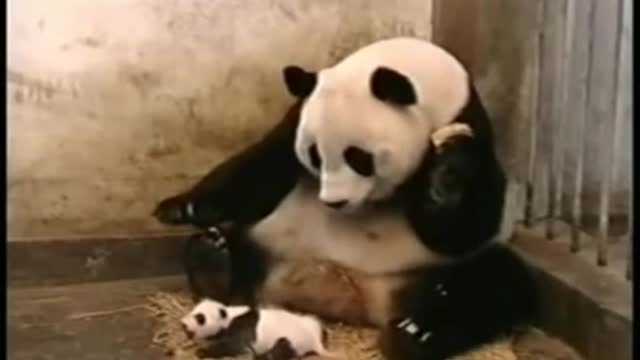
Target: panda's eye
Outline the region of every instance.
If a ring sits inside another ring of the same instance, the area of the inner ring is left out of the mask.
[[[224,309],[219,309],[219,315],[221,319],[226,319],[227,315],[227,311]]]
[[[201,326],[205,325],[206,320],[205,316],[201,313],[198,313],[194,315],[195,320],[198,325]]]
[[[317,169],[321,166],[321,160],[317,147],[318,146],[314,144],[309,147],[309,156],[311,163],[312,166]]]
[[[354,146],[350,146],[345,150],[343,155],[346,163],[353,169],[353,171],[362,176],[367,177],[374,175],[375,170],[374,166],[373,155],[370,153],[364,150]]]

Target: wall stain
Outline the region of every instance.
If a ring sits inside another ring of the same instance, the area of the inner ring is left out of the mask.
[[[367,239],[371,241],[375,241],[379,239],[380,237],[381,236],[377,233],[372,231],[367,231],[366,234]]]
[[[146,95],[153,89],[161,85],[162,83],[162,78],[160,73],[145,70],[137,66],[131,65],[121,65],[119,68],[118,74],[120,78],[129,83],[139,91],[141,95]]]
[[[149,158],[154,159],[158,159],[177,154],[182,151],[182,147],[176,144],[172,144],[168,145],[160,146],[155,146],[147,150],[146,154]]]
[[[293,22],[296,22],[298,19],[296,15],[292,10],[287,8],[284,3],[279,3],[278,2],[277,7],[284,16]]]
[[[56,96],[65,94],[73,96],[75,89],[75,84],[71,81],[65,79],[53,78],[39,78],[26,75],[24,73],[11,69],[7,69],[7,82],[15,87],[12,93],[12,99],[18,104],[28,103],[36,105],[51,102]]]
[[[80,44],[81,44],[87,47],[91,47],[96,48],[102,46],[104,43],[104,41],[105,40],[93,37],[88,36],[90,37],[85,37],[78,40]]]

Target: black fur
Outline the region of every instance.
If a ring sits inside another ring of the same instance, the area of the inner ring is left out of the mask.
[[[467,262],[450,267],[426,268],[417,274],[417,280],[398,294],[398,306],[422,329],[437,326],[428,348],[405,332],[397,332],[391,323],[381,341],[392,359],[441,359],[448,354],[452,355],[490,340],[531,318],[533,297],[526,266],[506,249],[486,246],[498,230],[501,219],[506,183],[505,176],[495,156],[490,121],[472,85],[469,102],[455,121],[470,124],[474,137],[453,138],[440,152],[427,154],[425,161],[412,179],[400,189],[398,198],[403,205],[410,223],[425,245],[434,250],[450,256],[472,256]],[[289,111],[282,122],[261,141],[217,167],[191,190],[162,202],[154,212],[159,221],[204,226],[230,220],[244,230],[269,214],[291,190],[304,173],[295,156],[293,144],[301,106],[299,101]],[[269,266],[269,256],[247,238],[240,229],[229,241],[233,269],[232,292],[249,297],[262,281]],[[450,288],[452,300],[444,301],[433,297],[433,286],[440,281]],[[194,216],[187,217],[184,210],[188,203],[194,204]],[[410,98],[395,96],[394,101],[409,103]]]
[[[409,79],[396,71],[385,67],[378,67],[371,76],[370,85],[372,94],[378,99],[382,101],[401,106],[407,106],[415,104],[417,101],[417,96],[413,87]]]
[[[193,299],[197,301],[203,298],[214,298],[224,302],[228,301],[229,291],[230,291],[229,276],[231,270],[231,266],[229,252],[226,244],[221,244],[218,237],[208,232],[194,235],[187,239],[184,256],[184,264],[189,285],[192,291]]]
[[[444,144],[441,152],[436,152],[434,145],[426,156],[422,167],[404,190],[407,201],[407,213],[409,221],[428,247],[443,254],[454,256],[459,256],[476,250],[489,241],[499,231],[505,199],[506,177],[495,154],[490,120],[472,84],[470,84],[470,97],[467,104],[454,121],[468,124],[474,133],[473,137],[463,136],[455,138]]]
[[[184,265],[188,281],[194,300],[198,301],[204,298],[217,299],[229,304],[257,305],[254,295],[266,276],[270,261],[266,253],[259,245],[247,238],[247,232],[244,225],[224,228],[216,227],[216,234],[212,234],[209,229],[202,234],[198,234],[190,237],[187,242],[184,260]],[[224,239],[222,246],[217,236]]]
[[[284,80],[288,90],[294,96],[300,98],[307,98],[313,91],[317,82],[317,76],[315,73],[309,72],[297,66],[286,66],[283,71]]]
[[[270,349],[267,353],[259,355],[254,358],[257,360],[288,360],[296,358],[297,354],[290,341],[285,338],[281,338],[277,340],[272,349]]]
[[[258,310],[254,308],[250,308],[248,312],[241,315],[233,319],[230,323],[229,327],[208,339],[210,343],[207,347],[200,349],[197,353],[198,357],[205,358],[233,357],[249,353],[251,352],[250,345],[256,340],[257,334],[256,329],[260,314]]]
[[[233,319],[228,327],[216,335],[208,339],[211,343],[204,348],[198,350],[197,355],[201,358],[211,358],[234,357],[249,354],[253,355],[255,360],[288,360],[296,358],[296,353],[290,341],[285,338],[280,338],[269,351],[263,354],[257,355],[251,345],[257,338],[257,324],[260,318],[260,312],[255,308],[251,308],[248,312]]]
[[[295,156],[294,143],[302,103],[298,102],[288,111],[283,120],[261,140],[213,169],[189,191],[164,200],[154,210],[153,215],[162,223],[175,225],[190,224],[202,227],[212,226],[224,221],[247,225],[252,224],[268,215],[294,186],[303,169]],[[187,211],[189,202],[193,207],[193,215]]]
[[[495,340],[501,336],[507,336],[532,322],[536,309],[536,291],[533,280],[525,263],[512,250],[501,245],[494,244],[465,261],[451,265],[430,267],[422,270],[418,276],[420,280],[401,290],[395,298],[398,302],[397,306],[405,311],[403,316],[393,321],[381,337],[382,350],[389,359],[440,360],[470,350],[480,344]],[[398,326],[408,318],[416,327],[416,332],[412,334]]]

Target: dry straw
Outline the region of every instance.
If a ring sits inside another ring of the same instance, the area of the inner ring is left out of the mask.
[[[161,348],[168,358],[179,360],[200,360],[196,355],[196,346],[184,334],[180,326],[179,319],[187,313],[193,305],[188,295],[184,293],[171,293],[159,292],[148,298],[148,302],[145,306],[151,316],[157,320],[158,326],[153,337],[153,343]],[[551,338],[536,330],[532,330],[518,339],[505,339],[477,349],[469,353],[456,357],[450,360],[580,360],[579,356],[571,349],[558,340]],[[328,349],[343,354],[346,360],[385,360],[376,346],[378,331],[368,328],[361,328],[337,324],[328,324]],[[234,360],[252,360],[251,355],[232,358]],[[309,360],[320,359],[319,357],[308,357]]]

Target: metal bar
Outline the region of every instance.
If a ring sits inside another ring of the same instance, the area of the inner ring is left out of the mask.
[[[599,226],[599,235],[597,241],[597,264],[605,267],[608,263],[608,253],[610,212],[611,194],[611,184],[612,172],[615,167],[611,165],[614,164],[616,160],[614,156],[616,146],[615,131],[611,131],[612,126],[605,126],[601,140],[602,141],[600,151],[602,152],[604,168],[600,191]],[[616,127],[620,113],[621,108],[618,99],[619,91],[618,86],[621,74],[621,69],[620,62],[621,58],[623,21],[622,22],[623,0],[618,0],[617,5],[617,20],[615,36],[615,45],[613,67],[613,92],[611,100],[611,108],[614,112],[614,128]]]
[[[531,227],[533,223],[533,201],[536,164],[537,146],[537,127],[540,116],[539,108],[540,100],[540,79],[544,53],[543,51],[544,31],[543,25],[545,8],[545,0],[538,0],[536,32],[533,49],[534,59],[532,68],[531,85],[531,93],[532,97],[529,112],[529,144],[528,163],[525,199],[524,222],[527,227]]]
[[[568,100],[568,85],[570,54],[573,34],[573,12],[568,10],[573,9],[570,3],[573,0],[566,0],[561,3],[560,19],[558,28],[562,30],[557,38],[557,42],[556,76],[558,80],[558,88],[560,92],[559,100],[554,101],[553,116],[553,124],[557,126],[552,142],[551,156],[549,178],[549,210],[546,233],[547,239],[551,239],[555,238],[557,231],[556,225],[562,210],[563,182],[563,165],[564,159],[565,143],[564,139]]]
[[[582,223],[582,198],[584,167],[585,145],[585,134],[586,118],[589,110],[590,84],[591,71],[593,63],[593,37],[590,35],[587,57],[587,67],[581,90],[583,94],[584,103],[577,105],[584,107],[583,116],[577,119],[576,140],[577,147],[576,152],[576,165],[572,204],[571,225],[571,252],[577,252],[581,250],[581,244],[580,230]],[[589,25],[588,29],[592,34],[595,17],[595,9],[594,2],[598,0],[592,0],[587,3],[589,8],[588,11]]]
[[[555,166],[554,168],[555,140],[553,133],[555,117],[555,106],[556,101],[552,95],[549,99],[552,105],[544,104],[551,107],[551,111],[546,113],[539,121],[546,121],[550,137],[548,147],[548,151],[545,152],[548,198],[547,200],[545,236],[548,240],[552,238],[552,224],[554,220],[553,205],[553,199],[555,198],[554,189]],[[553,82],[553,88],[546,91],[555,91],[557,84],[554,82],[558,74],[555,73],[557,62],[557,42],[558,38],[557,33],[556,13],[549,8],[556,5],[558,0],[555,0],[553,4],[546,4],[544,16],[545,22],[545,29],[550,32],[543,39],[551,45],[544,44],[544,46],[549,46],[550,51],[546,56],[547,62],[551,64],[549,71],[553,76],[545,81]],[[549,17],[553,17],[550,21]],[[545,66],[550,66],[546,63]]]
[[[625,130],[627,131],[628,139],[623,145],[622,143],[617,147],[618,155],[630,150],[627,146],[633,144],[634,138],[633,134],[632,111],[632,94],[631,81],[627,80],[633,77],[632,40],[632,30],[633,0],[624,0],[622,19],[621,65],[619,90],[620,88],[619,117],[619,132],[624,139]],[[620,169],[631,169],[621,173],[627,177],[627,184],[629,193],[628,200],[626,204],[627,214],[627,231],[626,235],[627,255],[626,277],[629,281],[633,281],[633,253],[634,247],[633,234],[633,226],[634,222],[633,205],[634,194],[633,183],[633,166],[632,162],[627,162],[634,156],[631,152],[631,158],[625,158],[625,161],[616,171]],[[613,174],[621,175],[618,171]],[[626,39],[625,34],[630,36]]]
[[[633,281],[633,273],[634,235],[633,227],[634,221],[633,201],[634,197],[633,182],[633,171],[628,172],[630,178],[628,183],[629,185],[629,201],[627,205],[628,210],[628,229],[627,234],[628,250],[628,256],[626,276],[628,280]],[[632,31],[633,23],[632,25],[633,4],[633,0],[625,0],[622,17],[623,19],[623,35],[624,37],[625,26],[628,26],[630,31]],[[624,50],[622,54],[624,54],[627,61],[625,64],[630,71],[631,78],[633,74],[632,45],[632,38],[625,42],[623,37],[623,43],[622,45]],[[623,119],[630,121],[631,119],[631,113],[627,114],[625,110],[624,113]],[[630,144],[633,144],[634,140],[633,131],[630,131]],[[630,95],[632,94],[632,89],[628,89]],[[627,165],[632,169],[633,163]],[[631,122],[631,127],[633,130],[633,125]]]
[[[633,239],[633,196],[631,196],[628,208],[629,208],[628,221],[627,242],[628,240],[628,257],[626,271],[626,278],[631,281],[633,281],[633,250],[634,246]],[[632,192],[634,190],[629,190]]]

